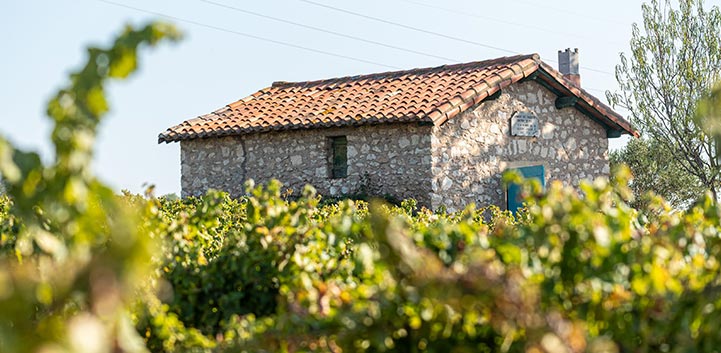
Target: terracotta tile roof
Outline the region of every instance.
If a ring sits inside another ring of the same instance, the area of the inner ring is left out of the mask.
[[[544,63],[535,54],[500,58],[492,60],[428,68],[304,82],[278,82],[249,96],[210,113],[172,127],[159,135],[159,142],[171,142],[189,139],[237,135],[258,132],[382,123],[411,122],[425,122],[438,125],[477,104],[502,89],[525,78],[536,77],[563,94],[576,96],[582,105],[610,128],[634,135],[638,134],[622,117],[591,95],[564,79],[560,73]]]

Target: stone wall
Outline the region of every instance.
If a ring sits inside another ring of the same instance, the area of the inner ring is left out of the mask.
[[[335,196],[359,193],[390,196],[401,199],[414,197],[423,205],[430,205],[431,179],[431,127],[414,124],[392,124],[355,127],[277,132],[210,139],[185,140],[181,142],[181,182],[183,196],[201,194],[210,188],[225,190],[236,196],[243,194],[243,184],[246,179],[252,179],[259,183],[264,183],[274,178],[283,182],[285,186],[299,192],[305,184],[312,184],[321,194]],[[330,179],[330,136],[347,136],[348,177],[340,179]]]
[[[510,168],[544,164],[547,181],[558,180],[577,186],[580,180],[609,175],[608,142],[604,128],[574,108],[555,109],[555,95],[537,83],[529,81],[510,86],[495,100],[487,101],[439,126],[423,126],[415,124],[398,124],[277,132],[211,139],[181,141],[182,185],[183,195],[198,195],[210,188],[225,190],[235,196],[243,194],[243,182],[250,178],[262,184],[273,178],[280,179],[287,187],[299,192],[305,184],[312,184],[321,194],[335,196],[361,193],[390,196],[401,199],[415,197],[421,204],[435,209],[443,205],[450,210],[459,210],[472,201],[481,206],[495,204],[503,207],[506,203],[506,194],[501,183],[501,173]],[[347,135],[348,153],[348,178],[330,179],[330,137]],[[539,119],[540,137],[512,137],[509,132],[511,115],[519,111],[534,112]]]
[[[579,180],[609,175],[608,152],[608,142],[604,128],[574,108],[555,109],[555,94],[534,82],[528,81],[509,86],[497,100],[483,102],[477,107],[453,118],[432,130],[432,185],[431,204],[434,209],[444,204],[450,211],[461,209],[471,201],[480,206],[492,204],[506,206],[506,194],[501,182],[502,172],[509,168],[544,164],[547,180],[560,180],[570,185],[578,185]],[[541,137],[510,137],[510,119],[516,111],[534,112],[538,118]]]

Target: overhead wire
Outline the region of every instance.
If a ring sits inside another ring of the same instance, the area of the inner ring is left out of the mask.
[[[543,27],[505,20],[497,17],[487,16],[480,15],[480,14],[467,11],[462,11],[457,9],[445,7],[414,0],[398,0],[400,1],[423,7],[434,9],[459,15],[476,19],[481,19],[487,21],[491,21],[517,27],[527,28],[552,34],[567,36],[572,36],[587,39],[592,39],[587,36],[576,33],[559,32]]]
[[[408,48],[401,47],[359,37],[318,27],[267,15],[233,6],[208,0],[199,0],[199,1],[232,10],[238,12],[262,18],[317,31],[333,35],[358,41],[376,45],[392,49],[446,61],[455,62],[460,62],[460,60],[437,55]]]
[[[336,57],[363,63],[370,64],[391,69],[401,70],[403,68],[373,61],[341,54],[303,46],[273,39],[233,30],[217,26],[186,19],[154,11],[144,9],[108,0],[95,0],[100,2],[149,14],[174,20],[180,22],[191,24],[197,26],[215,30],[248,38],[303,50],[319,54]]]
[[[402,28],[418,32],[432,35],[456,41],[474,45],[507,53],[515,55],[519,54],[518,52],[478,42],[465,39],[427,30],[420,28],[398,23],[348,10],[309,0],[297,0],[305,3],[339,12],[344,13],[374,21]]]
[[[166,18],[185,23],[218,31],[266,42],[325,55],[383,67],[398,70],[402,70],[403,68],[378,62],[322,50],[303,46],[273,39],[233,30],[221,27],[162,13],[108,0],[96,0],[96,1],[111,5]],[[584,88],[587,90],[603,92],[603,90],[592,88]],[[515,52],[499,48],[499,50],[514,54],[519,54]],[[216,4],[211,1],[205,0],[200,1]],[[300,1],[312,3],[312,1],[306,0],[298,0]],[[453,62],[458,60],[450,59]],[[321,3],[320,6],[326,6]],[[379,41],[378,45],[382,45]]]
[[[330,30],[272,16],[225,4],[209,0],[198,0],[215,6],[216,6],[228,9],[242,13],[258,17],[292,25],[338,36],[380,46],[420,55],[433,58],[456,62],[460,62],[461,60],[439,56],[432,54],[418,51],[411,49],[395,46],[384,43]],[[399,0],[402,1],[423,5],[427,5],[422,3],[411,0]],[[585,88],[588,90],[603,92],[603,90],[591,88]],[[428,5],[429,7],[436,8],[436,6]],[[513,24],[515,23],[508,22],[508,24]],[[547,61],[555,62],[556,61],[548,60]]]
[[[557,12],[563,12],[574,16],[586,18],[596,21],[609,23],[619,25],[628,25],[628,23],[624,23],[619,21],[615,21],[607,18],[601,18],[587,15],[561,8],[549,6],[545,3],[541,4],[533,1],[521,0],[515,0],[538,8],[548,9]]]
[[[374,21],[418,32],[456,41],[502,52],[515,55],[523,54],[515,51],[479,42],[428,30],[421,28],[387,20],[338,7],[310,0],[298,0],[298,1],[335,11]],[[613,73],[603,70],[586,67],[582,69],[607,75],[613,75]],[[556,60],[547,59],[547,61],[556,63]]]

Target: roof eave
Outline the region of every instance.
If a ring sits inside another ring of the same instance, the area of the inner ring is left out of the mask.
[[[590,114],[593,119],[602,123],[606,128],[610,138],[618,137],[623,134],[640,137],[640,133],[627,121],[621,115],[592,95],[581,88],[578,87],[563,77],[559,72],[541,61],[538,70],[539,74],[535,79],[543,82],[553,87],[559,93],[559,96],[570,96],[578,98],[575,108],[588,115]]]
[[[354,120],[349,120],[313,126],[295,125],[269,126],[263,127],[239,129],[232,131],[212,131],[200,133],[194,132],[179,134],[172,130],[173,128],[167,130],[158,136],[158,144],[166,143],[179,142],[190,140],[244,135],[251,134],[284,131],[311,129],[343,128],[348,127],[368,125],[401,124],[405,124],[414,123],[428,125],[435,124],[429,116],[409,116],[392,119],[377,119],[360,121]]]
[[[537,54],[512,57],[515,61],[503,70],[489,76],[463,92],[437,105],[432,111],[411,117],[391,117],[391,119],[373,119],[365,121],[345,120],[337,121],[331,124],[307,125],[292,125],[243,127],[237,126],[231,130],[224,129],[220,131],[196,129],[192,126],[192,121],[198,119],[214,119],[224,111],[244,104],[266,93],[267,89],[261,90],[247,97],[207,115],[192,119],[170,128],[158,135],[158,143],[182,142],[186,140],[239,135],[277,131],[317,128],[325,128],[360,125],[391,123],[406,123],[410,122],[429,123],[438,126],[488,99],[492,99],[509,86],[523,80],[534,80],[553,92],[560,98],[565,100],[563,107],[573,107],[605,127],[609,138],[627,134],[638,137],[639,133],[620,115],[595,97],[564,78],[562,74],[550,66],[541,61]],[[425,70],[437,70],[440,68],[429,68]],[[385,74],[376,74],[372,77]]]
[[[538,69],[540,61],[538,54],[533,54],[515,64],[507,75],[494,75],[485,80],[481,83],[458,95],[444,104],[432,111],[429,115],[435,126],[439,126],[454,117],[487,99],[492,97],[504,89],[513,84],[529,77]]]

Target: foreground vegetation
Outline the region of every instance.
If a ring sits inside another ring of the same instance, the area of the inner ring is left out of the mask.
[[[77,266],[78,258],[58,257],[56,251],[71,252],[75,238],[56,238],[52,248],[41,237],[26,245],[29,226],[10,212],[16,208],[8,198],[3,198],[0,216],[2,236],[2,326],[0,344],[7,352],[33,352],[53,347],[58,351],[101,352],[87,347],[116,348],[124,340],[138,344],[118,351],[187,352],[272,352],[284,351],[357,352],[466,352],[513,352],[714,351],[721,342],[721,318],[719,210],[708,197],[686,212],[676,212],[656,198],[643,215],[626,205],[630,195],[621,171],[614,186],[602,180],[582,185],[583,195],[554,183],[545,194],[535,193],[532,185],[525,186],[530,199],[528,210],[517,218],[496,208],[469,209],[453,214],[437,214],[406,201],[399,206],[349,201],[322,205],[310,187],[296,200],[283,199],[280,183],[248,188],[251,196],[238,200],[213,191],[201,198],[171,199],[128,195],[112,197],[136,215],[135,234],[146,234],[153,251],[113,257],[115,271],[143,268],[121,292],[109,273],[96,274],[96,269],[117,243],[126,243],[128,238],[95,238],[88,278],[52,269]],[[136,330],[109,325],[104,306],[115,302]],[[91,328],[105,333],[98,336],[80,335]],[[111,334],[124,335],[103,342]],[[99,316],[92,319],[84,310]],[[22,277],[29,270],[34,276]]]
[[[297,201],[283,201],[279,184],[253,188],[251,196],[237,202],[214,192],[201,199],[178,201],[158,200],[158,213],[148,221],[153,229],[166,229],[165,257],[156,262],[159,277],[174,293],[165,297],[170,317],[177,317],[188,329],[201,331],[208,351],[276,352],[280,351],[407,352],[503,352],[714,351],[721,341],[718,326],[720,310],[719,277],[719,210],[707,199],[685,213],[676,212],[657,199],[643,215],[625,205],[630,195],[620,172],[617,186],[601,181],[583,186],[583,198],[575,191],[554,183],[546,195],[534,193],[531,185],[527,186],[528,196],[536,196],[519,220],[495,208],[476,210],[471,207],[454,215],[435,214],[408,201],[397,207],[348,201],[321,207],[310,189]],[[153,351],[176,351],[198,346],[200,341],[178,339],[187,335],[175,325],[176,335],[162,336],[169,329],[160,322],[139,321],[139,329],[154,340]]]
[[[36,153],[21,151],[0,137],[0,171],[8,195],[0,197],[0,352],[304,352],[715,352],[721,345],[721,239],[719,232],[721,210],[708,194],[682,213],[651,195],[639,211],[628,206],[634,197],[628,186],[628,171],[621,169],[612,182],[601,180],[582,184],[579,191],[553,183],[544,194],[533,183],[523,186],[528,208],[516,218],[495,208],[477,210],[472,206],[455,214],[433,213],[406,199],[400,206],[348,201],[324,204],[310,187],[289,198],[277,182],[264,186],[247,185],[248,196],[237,200],[215,191],[200,198],[176,199],[116,194],[91,175],[90,164],[97,125],[109,108],[103,94],[106,80],[126,78],[136,67],[137,48],[178,37],[171,27],[155,23],[140,29],[127,28],[109,49],[92,48],[87,62],[49,104],[48,113],[55,124],[52,137],[56,159],[45,165]],[[520,182],[515,175],[507,175],[506,182]],[[718,112],[717,105],[707,104],[708,111]]]

